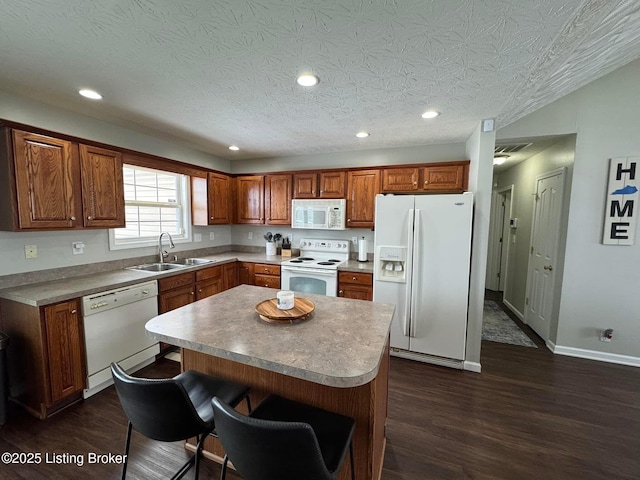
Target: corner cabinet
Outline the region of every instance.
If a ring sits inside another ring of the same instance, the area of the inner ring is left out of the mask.
[[[347,204],[347,214],[346,227],[369,228],[374,226],[375,218],[375,197],[380,191],[380,170],[356,170],[348,172],[347,191],[348,191]]]
[[[43,419],[70,404],[81,399],[86,380],[86,359],[83,323],[79,309],[80,299],[73,299],[67,301],[40,307],[36,307],[3,299],[0,305],[3,317],[3,330],[9,335],[11,344],[7,350],[11,397],[18,403],[22,405],[32,414]]]
[[[0,195],[4,195],[1,208],[0,228],[11,231],[89,228],[113,228],[125,226],[124,189],[122,178],[122,158],[119,152],[89,146],[47,136],[3,128],[0,139],[1,147]]]
[[[208,174],[204,173],[201,177],[191,176],[191,182],[192,190],[191,194],[192,212],[192,224],[202,226],[231,224],[233,220],[233,182],[231,177],[222,174],[209,172]]]

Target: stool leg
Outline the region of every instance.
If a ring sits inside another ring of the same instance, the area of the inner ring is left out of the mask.
[[[129,453],[130,443],[132,431],[132,424],[129,420],[125,446],[124,459],[122,473],[122,480],[125,480],[126,476],[127,465]]]
[[[249,415],[252,411],[252,409],[249,395],[247,393],[247,396],[245,398]]]
[[[355,480],[355,470],[354,459],[353,446],[353,442],[351,441],[349,446],[350,452],[351,473],[351,480]]]
[[[228,460],[228,456],[226,455],[225,455],[222,466],[220,480],[225,480],[226,478],[226,472]]]

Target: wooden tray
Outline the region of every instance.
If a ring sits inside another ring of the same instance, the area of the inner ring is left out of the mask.
[[[293,309],[283,310],[277,308],[277,299],[275,298],[264,301],[258,304],[255,308],[261,319],[269,323],[290,324],[300,322],[309,318],[315,308],[315,304],[311,301],[304,298],[294,297],[294,305]]]

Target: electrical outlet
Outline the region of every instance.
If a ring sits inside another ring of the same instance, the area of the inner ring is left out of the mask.
[[[210,232],[209,237],[210,240],[215,240],[215,234],[214,232]]]
[[[198,233],[195,233],[194,236],[194,242],[201,242],[202,240],[202,235]]]
[[[357,245],[358,241],[358,237],[354,236],[351,240],[354,246]]]
[[[25,258],[28,259],[33,259],[37,258],[37,246],[35,245],[25,245]]]
[[[72,242],[72,254],[74,255],[83,254],[85,245],[84,243],[80,241],[75,241],[77,242]]]
[[[248,239],[251,240],[253,239],[253,232],[248,232]]]
[[[605,342],[611,342],[613,335],[613,329],[603,329],[605,330],[600,330],[600,341]]]

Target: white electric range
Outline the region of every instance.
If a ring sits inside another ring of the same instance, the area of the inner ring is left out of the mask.
[[[300,256],[281,263],[281,289],[330,296],[337,296],[338,267],[349,260],[350,246],[349,240],[307,239],[303,239],[299,241]]]

